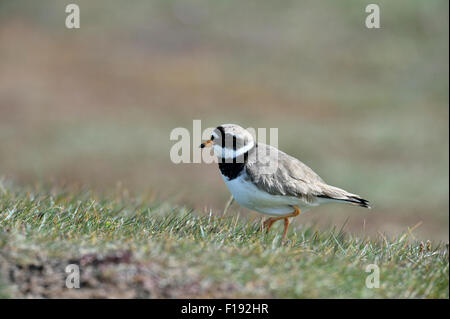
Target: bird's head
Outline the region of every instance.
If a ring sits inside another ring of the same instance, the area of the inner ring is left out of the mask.
[[[223,124],[215,128],[210,139],[199,146],[202,148],[209,147],[213,147],[214,153],[219,159],[233,159],[243,155],[252,149],[255,145],[253,137],[251,133],[240,126],[235,124]]]

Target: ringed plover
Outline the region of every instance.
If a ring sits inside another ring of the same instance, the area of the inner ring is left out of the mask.
[[[284,241],[287,233],[290,217],[298,216],[302,210],[328,202],[340,202],[370,208],[368,201],[355,194],[350,193],[342,189],[327,184],[309,167],[297,159],[269,145],[255,142],[251,133],[236,124],[224,124],[217,127],[212,133],[211,139],[200,145],[201,148],[213,146],[214,154],[218,157],[219,169],[227,187],[236,201],[242,206],[261,213],[272,216],[263,223],[263,227],[269,231],[274,222],[284,219],[284,228],[282,239]]]

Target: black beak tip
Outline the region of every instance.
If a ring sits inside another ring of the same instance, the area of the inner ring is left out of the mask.
[[[205,144],[203,142],[200,146],[200,148],[204,148],[205,146]]]

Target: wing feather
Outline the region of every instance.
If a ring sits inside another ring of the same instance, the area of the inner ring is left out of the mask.
[[[370,208],[368,201],[355,194],[351,193],[339,188],[326,184],[319,175],[306,165],[297,159],[271,146],[263,144],[258,144],[256,150],[249,155],[246,167],[246,171],[252,182],[260,189],[274,195],[292,196],[298,197],[309,203],[314,203],[319,198],[340,201],[344,201],[350,204],[358,205],[363,207]]]
[[[248,160],[246,167],[247,173],[252,181],[258,188],[267,192],[273,195],[293,196],[302,198],[308,202],[314,202],[317,196],[322,194],[322,190],[321,185],[326,183],[312,169],[297,159],[271,146],[263,144],[258,144],[256,151],[252,153]]]

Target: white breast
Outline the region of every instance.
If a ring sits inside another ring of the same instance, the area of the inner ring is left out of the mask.
[[[243,173],[233,180],[228,180],[228,178],[222,175],[225,183],[236,201],[242,206],[268,215],[281,216],[286,215],[293,212],[292,205],[296,205],[301,209],[308,205],[300,198],[289,196],[273,195],[259,189],[253,184],[244,171]]]

